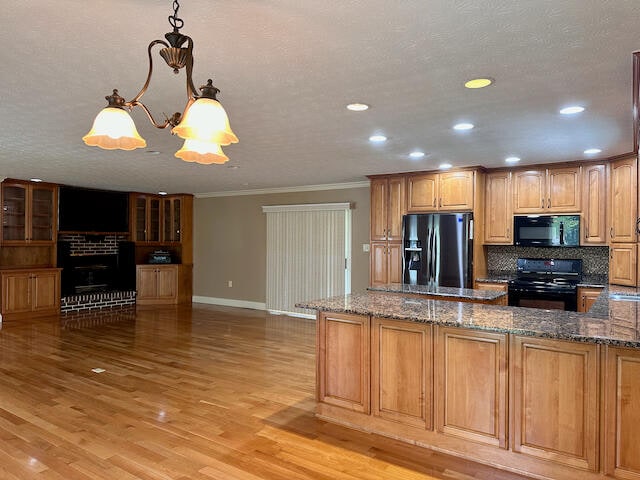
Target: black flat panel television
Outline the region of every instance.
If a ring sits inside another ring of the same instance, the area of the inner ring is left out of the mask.
[[[59,215],[58,230],[64,232],[121,232],[125,233],[129,231],[129,194],[125,192],[112,191],[66,186],[61,186],[59,190],[59,206],[58,211]]]

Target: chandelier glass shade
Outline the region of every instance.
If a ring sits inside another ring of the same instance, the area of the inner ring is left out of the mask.
[[[115,149],[128,150],[146,147],[146,142],[139,134],[129,113],[135,107],[141,107],[155,128],[164,129],[170,126],[174,134],[186,140],[175,156],[186,161],[207,164],[221,164],[229,160],[220,147],[239,142],[231,129],[226,112],[216,97],[219,91],[212,83],[211,79],[197,91],[192,81],[193,59],[193,42],[191,38],[178,32],[184,23],[178,16],[179,1],[173,0],[174,14],[168,18],[173,30],[165,35],[165,40],[153,40],[147,48],[149,64],[147,79],[138,94],[131,100],[126,100],[114,89],[113,94],[105,97],[109,104],[95,118],[92,128],[83,138],[85,144],[111,150]],[[153,71],[152,47],[161,45],[160,55],[176,74],[184,67],[186,74],[187,103],[183,113],[177,112],[170,117],[165,117],[164,122],[157,122],[150,111],[140,100],[148,88]]]

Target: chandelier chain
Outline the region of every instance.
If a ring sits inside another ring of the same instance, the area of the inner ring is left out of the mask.
[[[174,0],[173,3],[174,14],[168,17],[168,21],[173,28],[175,32],[176,32],[183,27],[184,23],[182,19],[178,17],[178,12],[180,5],[178,0]]]

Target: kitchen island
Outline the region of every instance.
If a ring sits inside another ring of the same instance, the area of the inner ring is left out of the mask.
[[[374,291],[307,302],[297,306],[317,310],[317,413],[320,418],[420,445],[537,478],[567,479],[625,478],[640,479],[640,343],[637,302],[627,289],[605,290],[588,314],[438,300]]]

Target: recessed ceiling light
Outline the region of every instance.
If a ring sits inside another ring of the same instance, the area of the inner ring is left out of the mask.
[[[444,169],[449,169],[453,166],[449,163],[443,163],[439,165],[439,169],[446,170]]]
[[[227,167],[227,168],[232,169],[237,169],[241,168],[237,165],[230,165],[228,166]]]
[[[583,112],[585,108],[581,106],[569,106],[559,110],[559,113],[565,115],[571,115]]]
[[[377,143],[384,142],[387,140],[387,137],[383,135],[373,135],[369,137],[369,141]]]
[[[597,148],[591,148],[590,149],[586,149],[583,153],[587,155],[592,155],[597,154],[602,152],[602,150]]]
[[[162,152],[159,151],[149,150],[148,149],[146,153],[150,154],[151,155],[158,155]]]
[[[42,182],[42,179],[36,178],[31,178],[30,181],[38,183],[38,182]]]
[[[519,162],[521,159],[518,157],[514,156],[510,156],[510,157],[505,158],[505,162],[511,164]]]
[[[159,191],[158,194],[161,195],[167,195],[167,192],[165,191]]]
[[[459,123],[455,125],[454,124],[453,129],[459,131],[463,131],[470,130],[474,128],[474,125],[470,123]]]
[[[477,89],[486,87],[492,84],[493,80],[489,78],[476,78],[468,81],[464,84],[465,87],[471,89]]]
[[[414,159],[419,159],[424,157],[425,155],[425,153],[421,151],[414,151],[410,153],[409,156]]]
[[[351,103],[346,106],[347,109],[351,111],[364,111],[368,109],[369,109],[369,105],[361,103]]]

